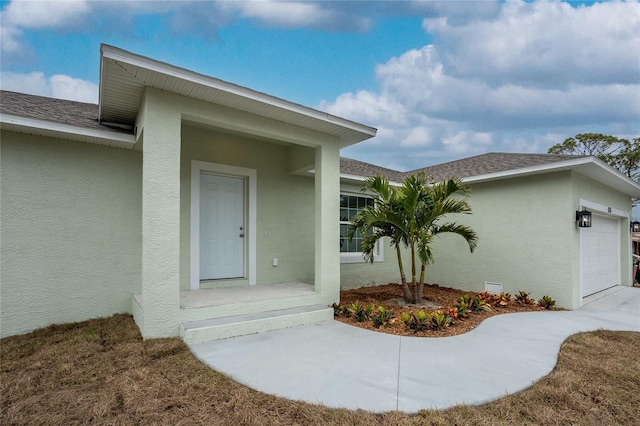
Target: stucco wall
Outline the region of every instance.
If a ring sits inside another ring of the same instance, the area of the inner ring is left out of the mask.
[[[141,233],[140,228],[141,202],[141,154],[132,152],[94,145],[1,132],[1,233],[0,332],[2,336],[25,332],[53,323],[73,322],[123,312],[131,312],[131,294],[140,292]]]
[[[437,238],[433,244],[435,263],[427,267],[426,282],[472,291],[484,291],[485,282],[502,283],[504,291],[512,293],[522,290],[529,291],[536,300],[547,293],[557,301],[558,306],[573,309],[581,307],[580,278],[580,230],[575,224],[575,212],[581,199],[626,212],[631,210],[631,198],[577,172],[566,171],[536,176],[474,184],[469,201],[473,210],[473,215],[457,215],[449,219],[471,226],[479,235],[479,245],[472,255],[462,237],[446,234]],[[352,288],[400,281],[395,254],[392,248],[385,246],[384,262],[372,264],[342,264],[342,288]],[[630,285],[630,239],[628,218],[620,218],[621,285]],[[405,273],[410,274],[410,262],[407,252],[403,251]]]
[[[574,209],[578,209],[580,200],[581,199],[604,206],[619,210],[631,214],[631,200],[629,196],[616,191],[577,172],[572,172],[572,201]],[[621,285],[631,285],[631,235],[629,229],[629,218],[620,218],[620,257]],[[572,243],[574,265],[573,270],[574,274],[573,289],[573,305],[578,308],[581,304],[580,271],[580,229],[574,226],[574,231]]]
[[[357,288],[366,286],[381,285],[400,282],[400,275],[397,258],[396,249],[389,245],[389,240],[385,238],[382,243],[383,257],[384,260],[380,262],[369,263],[364,261],[357,263],[341,263],[341,289],[347,289]],[[403,260],[404,269],[409,281],[411,277],[411,262],[408,250],[403,249],[401,252]]]
[[[288,172],[288,146],[219,132],[195,126],[183,125],[182,133],[181,184],[181,270],[180,287],[183,292],[189,289],[190,264],[190,246],[191,160],[196,160],[254,169],[257,173],[257,284],[264,284],[295,281],[314,283],[314,178],[293,175]],[[278,267],[273,267],[273,258],[278,258]]]
[[[572,297],[572,259],[571,243],[574,232],[574,208],[572,204],[570,171],[529,177],[474,184],[469,201],[473,210],[473,215],[458,215],[455,220],[472,227],[479,235],[479,243],[475,252],[470,255],[468,247],[461,237],[453,235],[443,235],[433,243],[435,264],[428,267],[426,281],[473,291],[483,291],[486,282],[502,282],[504,291],[512,293],[522,290],[532,293],[532,297],[538,298],[548,293],[560,306],[571,307]]]

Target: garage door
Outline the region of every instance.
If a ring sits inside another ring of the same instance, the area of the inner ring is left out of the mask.
[[[620,284],[620,242],[619,219],[592,214],[592,228],[581,228],[581,271],[582,297],[584,297]]]

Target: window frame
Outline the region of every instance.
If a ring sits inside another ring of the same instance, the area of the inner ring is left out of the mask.
[[[362,252],[344,252],[340,251],[340,264],[363,263],[369,263],[365,260]],[[341,187],[340,196],[347,196],[372,199],[372,197],[364,193],[354,190],[349,190]],[[382,239],[377,241],[374,256],[374,263],[383,262],[384,260],[384,256]],[[340,220],[340,215],[339,218],[339,222],[338,226],[351,224],[352,222]]]

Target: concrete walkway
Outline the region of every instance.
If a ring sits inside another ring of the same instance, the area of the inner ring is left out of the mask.
[[[600,329],[640,331],[640,288],[616,287],[575,311],[517,313],[490,317],[469,333],[452,337],[430,338],[402,337],[364,330],[335,321],[192,345],[191,351],[207,365],[254,389],[278,396],[336,407],[382,412],[394,410],[413,412],[427,408],[443,409],[458,404],[481,404],[527,388],[554,369],[560,345],[573,333]]]

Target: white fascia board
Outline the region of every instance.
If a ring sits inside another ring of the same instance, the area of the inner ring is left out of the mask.
[[[579,210],[588,209],[600,213],[606,214],[610,216],[614,216],[620,218],[630,218],[630,213],[626,211],[620,210],[612,207],[606,206],[583,199],[579,199],[579,204],[577,208]]]
[[[616,182],[612,185],[608,182],[606,184],[615,188],[634,197],[633,192],[640,194],[640,185],[628,177],[623,175],[601,160],[595,157],[581,157],[575,159],[510,170],[463,178],[463,182],[470,184],[475,183],[479,183],[503,179],[520,177],[566,170],[577,170],[599,182],[603,179],[592,175],[596,174],[589,171],[589,166],[595,166],[599,172],[603,173],[608,177],[607,181]]]
[[[105,82],[106,79],[104,78],[105,70],[104,58],[102,48],[104,46],[101,46],[100,63],[99,79],[98,86],[99,84],[98,103],[98,119],[101,120],[102,114],[102,105],[103,105],[102,101]]]
[[[131,146],[132,149],[135,144],[135,136],[122,133],[110,132],[106,130],[100,130],[60,123],[8,114],[2,114],[0,117],[0,125],[4,127],[6,125],[18,128],[23,132],[32,129],[43,131],[53,132],[63,139],[77,140],[81,138],[90,138],[99,139],[108,142],[114,142]]]
[[[367,126],[285,100],[241,86],[208,76],[189,70],[126,51],[106,44],[101,44],[101,63],[106,59],[128,63],[138,67],[186,81],[219,90],[298,114],[326,122],[365,134],[372,138],[378,131],[374,128]],[[102,93],[102,81],[100,87]]]

